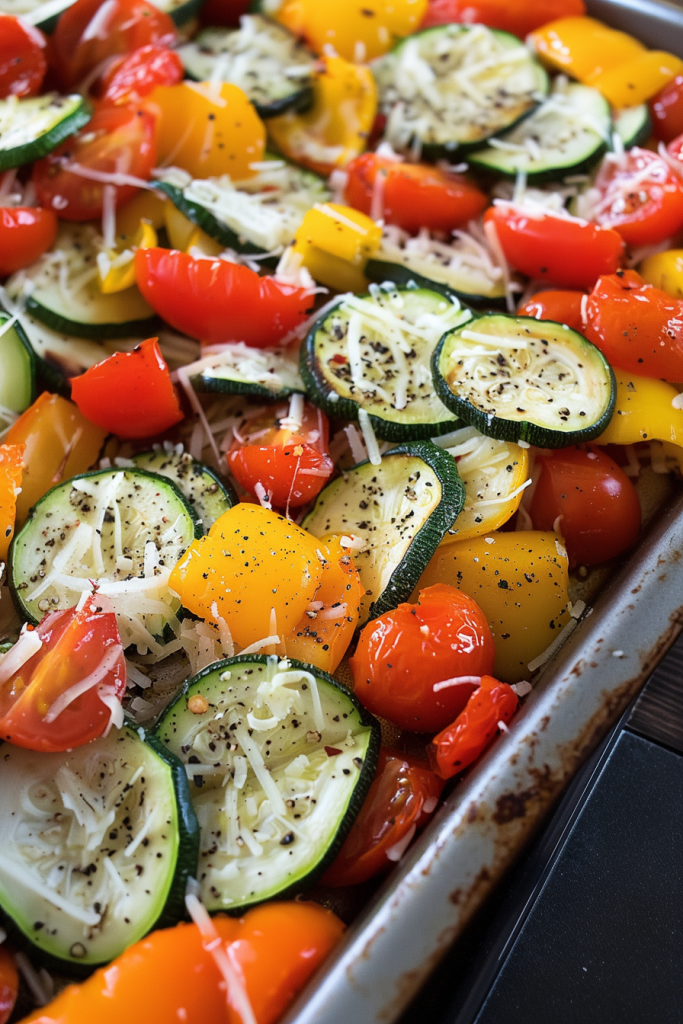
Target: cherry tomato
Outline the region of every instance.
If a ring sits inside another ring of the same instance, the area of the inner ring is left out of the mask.
[[[0,207],[0,276],[8,275],[31,264],[51,246],[57,235],[57,217],[52,211],[36,207]]]
[[[149,94],[159,85],[173,86],[182,80],[184,73],[182,61],[176,52],[165,47],[148,44],[127,55],[116,58],[108,65],[100,84],[100,91],[103,101],[118,105],[136,103]]]
[[[642,375],[660,378],[673,382],[683,381],[683,302],[645,282],[635,271],[628,270],[600,278],[585,304],[584,335],[600,349],[614,367]]]
[[[14,957],[4,945],[0,947],[0,1024],[7,1024],[11,1016],[18,995],[18,973]]]
[[[345,190],[345,200],[352,206],[368,215],[372,214],[415,234],[423,227],[430,230],[448,232],[479,216],[487,206],[487,196],[462,176],[444,172],[437,167],[396,162],[373,153],[365,153],[353,160],[347,167],[348,180]],[[381,207],[377,210],[373,210],[373,197],[377,194]]]
[[[271,277],[261,277],[247,267],[220,260],[196,259],[178,251],[154,248],[136,251],[135,261],[138,286],[146,300],[173,327],[207,344],[242,342],[255,347],[275,346],[312,311],[313,297],[308,290],[280,282]]]
[[[654,133],[657,138],[667,143],[683,133],[683,76],[678,75],[670,82],[649,103],[653,125]]]
[[[529,215],[521,208],[508,205],[498,205],[489,209],[485,216],[485,226],[492,225],[506,258],[513,268],[532,278],[545,281],[560,288],[589,290],[601,274],[613,273],[619,267],[624,247],[623,239],[616,231],[574,218]]]
[[[523,39],[531,32],[550,21],[561,18],[584,15],[586,11],[584,0],[517,0],[513,3],[508,0],[429,0],[429,5],[421,28],[456,22],[470,24],[481,23],[490,27],[510,32]]]
[[[635,147],[617,158],[604,161],[595,181],[595,187],[600,194],[593,218],[600,226],[615,229],[629,245],[639,246],[655,244],[676,234],[683,226],[683,189],[680,178],[657,153]]]
[[[436,732],[450,722],[463,708],[481,676],[492,670],[495,656],[494,642],[486,618],[476,603],[468,596],[450,585],[438,584],[420,592],[417,605],[404,604],[372,621],[363,629],[355,654],[350,660],[356,695],[369,710],[387,719],[400,728],[418,732]]]
[[[328,453],[329,424],[327,418],[321,410],[305,402],[300,424],[292,423],[289,417],[290,407],[288,402],[266,410],[262,416],[245,420],[238,429],[232,446],[227,456],[228,468],[240,485],[257,498],[258,483],[263,488],[276,508],[298,507],[312,500],[324,486],[334,470],[334,464]]]
[[[570,447],[538,456],[536,465],[540,467],[540,473],[529,508],[534,528],[540,530],[556,530],[563,535],[571,568],[577,564],[593,565],[614,557],[631,547],[637,539],[641,524],[641,511],[638,496],[632,483],[619,466],[605,453],[593,448]]]
[[[202,6],[199,15],[201,23],[208,26],[220,26],[235,27],[239,26],[239,20],[242,15],[248,13],[251,5],[251,0],[208,0]]]
[[[437,775],[415,758],[398,750],[381,748],[377,772],[363,805],[336,859],[320,881],[322,885],[341,886],[359,884],[389,869],[402,855],[418,829],[425,823],[436,808],[444,783]]]
[[[140,179],[148,180],[156,161],[154,138],[154,119],[151,114],[133,107],[101,107],[87,125],[34,165],[33,180],[41,204],[66,219],[80,221],[98,219],[102,216],[105,183],[88,177],[69,169],[70,163],[93,173],[121,173]],[[133,197],[139,189],[133,184],[115,185],[115,203],[117,207]]]
[[[0,100],[9,96],[26,97],[37,95],[44,79],[47,68],[45,53],[46,39],[42,32],[12,15],[0,13]]]
[[[683,133],[680,134],[667,144],[667,152],[673,159],[681,163],[681,172],[683,175]]]
[[[121,700],[126,688],[126,667],[115,615],[105,598],[93,596],[79,612],[74,608],[48,613],[35,630],[43,645],[17,671],[5,678],[8,669],[0,672],[0,738],[31,750],[49,752],[62,751],[86,744],[106,732],[112,718],[111,702]],[[93,685],[80,693],[74,688],[91,676]],[[22,634],[18,643],[26,643],[26,634]]]
[[[152,437],[163,432],[183,419],[183,413],[167,367],[155,338],[144,341],[131,352],[115,353],[71,380],[72,397],[82,414],[90,421],[108,432],[127,439]]]
[[[511,686],[487,675],[482,678],[480,687],[472,694],[465,708],[453,723],[436,736],[428,751],[430,762],[435,770],[444,780],[461,772],[481,755],[499,731],[499,722],[507,723],[515,713],[519,700]]]
[[[71,89],[110,58],[130,53],[148,44],[159,46],[172,46],[176,38],[175,28],[170,16],[146,0],[87,0],[77,0],[61,16],[51,40],[50,58],[64,89]]]
[[[518,309],[518,315],[532,317],[541,320],[548,320],[563,324],[580,333],[583,333],[582,308],[582,302],[585,297],[585,293],[577,291],[543,291],[536,294],[525,304]]]

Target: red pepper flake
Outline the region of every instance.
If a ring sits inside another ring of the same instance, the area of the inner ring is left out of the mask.
[[[348,361],[347,357],[342,354],[334,354],[330,360],[331,363],[341,365],[345,365]]]
[[[329,746],[325,746],[324,750],[329,757],[341,754],[343,751],[337,748]]]

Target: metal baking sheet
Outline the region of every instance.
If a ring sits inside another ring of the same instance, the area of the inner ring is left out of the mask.
[[[394,1022],[541,821],[576,770],[618,718],[683,627],[683,495],[669,502],[635,554],[608,586],[547,669],[511,725],[509,734],[500,737],[486,758],[458,785],[406,857],[349,929],[344,940],[284,1018],[282,1024],[385,1024]],[[641,38],[647,45],[683,54],[683,10],[671,4],[644,0],[596,0],[588,3],[589,13]]]

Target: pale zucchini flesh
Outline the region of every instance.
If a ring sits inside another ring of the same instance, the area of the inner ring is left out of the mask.
[[[23,98],[12,96],[0,100],[0,171],[20,166],[41,158],[50,152],[65,139],[87,123],[92,115],[92,108],[80,94],[63,96],[54,92],[35,97]]]
[[[35,398],[36,388],[35,376],[36,372],[36,362],[32,348],[20,322],[0,311],[0,429],[5,429],[14,420],[16,415],[25,411]]]

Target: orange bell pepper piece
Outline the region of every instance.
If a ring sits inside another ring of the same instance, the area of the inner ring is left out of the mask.
[[[17,497],[20,492],[25,446],[24,444],[11,445],[3,444],[0,448],[0,561],[6,561],[9,547],[14,531],[16,515]]]
[[[632,36],[613,29],[594,19],[586,17],[568,17],[550,22],[530,35],[531,44],[544,63],[553,70],[562,71],[590,86],[598,76],[642,55],[647,49]]]
[[[340,56],[350,61],[365,62],[384,54],[401,38],[417,31],[427,10],[428,0],[357,0],[354,4],[347,0],[286,0],[274,17],[297,35],[303,35],[315,52],[323,52],[325,44],[331,45]]]

